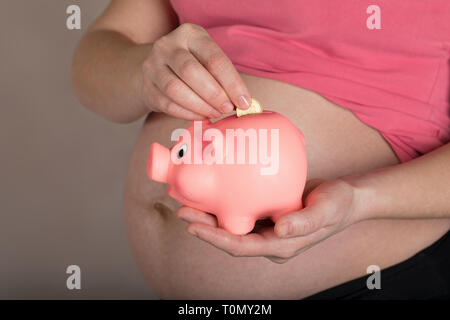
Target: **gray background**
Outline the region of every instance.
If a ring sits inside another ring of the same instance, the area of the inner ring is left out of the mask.
[[[41,299],[56,298],[67,299],[90,298],[156,298],[135,267],[125,236],[122,212],[122,196],[128,161],[142,122],[125,125],[111,123],[96,116],[78,103],[71,90],[70,69],[73,51],[83,31],[99,15],[109,2],[105,0],[1,0],[0,5],[0,162],[0,299],[33,298]],[[69,291],[66,287],[66,267],[72,264],[80,265],[82,272],[82,289]],[[66,25],[66,7],[74,3],[81,7],[82,30],[67,30]]]

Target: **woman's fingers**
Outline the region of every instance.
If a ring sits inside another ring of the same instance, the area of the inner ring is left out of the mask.
[[[251,97],[248,89],[237,71],[231,61],[214,41],[208,36],[203,36],[198,39],[189,43],[189,49],[198,60],[212,75],[219,83],[233,103],[241,109],[247,109],[250,105],[251,101]]]
[[[148,89],[149,93],[148,93],[151,97],[150,102],[152,109],[161,111],[170,115],[174,117],[183,119],[191,121],[196,120],[201,120],[206,119],[206,117],[192,111],[188,110],[174,102],[166,96],[153,84]]]
[[[154,77],[153,81],[161,92],[177,104],[185,108],[208,118],[217,118],[221,116],[221,113],[220,113],[208,104],[201,98],[174,73],[167,65],[157,67],[159,68],[153,73]]]
[[[170,68],[176,73],[181,80],[185,83],[206,102],[218,111],[222,113],[229,113],[233,111],[234,107],[224,90],[216,80],[203,66],[190,52],[184,49],[177,49],[172,55],[168,63]]]
[[[203,28],[194,24],[186,23],[154,42],[150,54],[142,64],[143,74],[143,88],[154,84],[169,101],[173,100],[174,104],[168,103],[168,107],[155,109],[164,111],[168,109],[174,114],[179,114],[184,109],[208,118],[219,118],[224,113],[229,113],[233,111],[235,105],[242,109],[246,109],[250,106],[251,98],[247,87],[229,59]],[[148,97],[144,91],[144,103],[150,107],[153,103],[151,99],[155,100],[153,96]]]
[[[328,225],[330,220],[329,218],[331,210],[321,201],[317,203],[314,198],[315,198],[312,193],[317,187],[326,181],[325,179],[317,179],[308,180],[303,191],[302,201],[306,206],[305,208],[299,211],[288,214],[278,219],[274,228],[275,233],[280,237],[304,236],[312,233]]]
[[[266,251],[267,247],[265,246],[261,235],[254,233],[243,236],[234,235],[223,229],[199,223],[193,223],[188,226],[187,231],[205,241],[235,257],[242,256],[261,256],[266,255]]]
[[[296,212],[291,213],[280,218],[275,225],[274,230],[277,235],[278,236],[283,238],[305,236],[313,233],[329,225],[331,221],[331,211],[324,207],[311,205],[311,206]]]
[[[299,244],[299,239],[281,239],[275,235],[272,228],[267,228],[262,230],[258,233],[252,233],[245,235],[234,235],[223,229],[200,223],[193,223],[188,226],[187,230],[192,234],[235,257],[256,257],[258,256],[273,257],[284,259],[288,259],[292,257],[296,254],[296,249]]]
[[[202,223],[213,227],[217,227],[217,220],[215,216],[189,207],[182,207],[178,209],[176,214],[178,218],[179,218],[189,223]]]
[[[252,233],[245,235],[235,235],[217,226],[216,218],[212,224],[211,216],[202,215],[201,211],[185,207],[176,212],[178,216],[192,223],[188,226],[187,231],[217,248],[220,249],[234,257],[265,257],[274,262],[279,263],[283,263],[296,256],[296,255],[309,249],[316,243],[334,234],[330,228],[322,228],[316,232],[303,237],[281,238],[275,233],[272,227],[265,228],[256,233]]]

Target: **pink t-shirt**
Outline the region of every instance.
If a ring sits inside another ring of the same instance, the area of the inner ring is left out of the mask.
[[[237,69],[244,73],[280,80],[317,92],[332,101],[350,110],[363,122],[379,131],[389,143],[401,161],[407,161],[449,142],[450,136],[450,0],[280,0],[171,0],[182,24],[188,22],[203,26],[234,63]]]

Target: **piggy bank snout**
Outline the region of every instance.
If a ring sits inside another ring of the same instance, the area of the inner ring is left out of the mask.
[[[146,168],[149,178],[155,181],[159,182],[168,183],[168,176],[170,157],[170,150],[163,146],[158,143],[152,143],[150,147]]]

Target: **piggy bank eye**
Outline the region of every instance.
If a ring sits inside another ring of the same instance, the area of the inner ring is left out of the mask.
[[[187,150],[187,145],[185,144],[183,144],[178,151],[177,156],[179,159],[183,157],[186,154]]]

